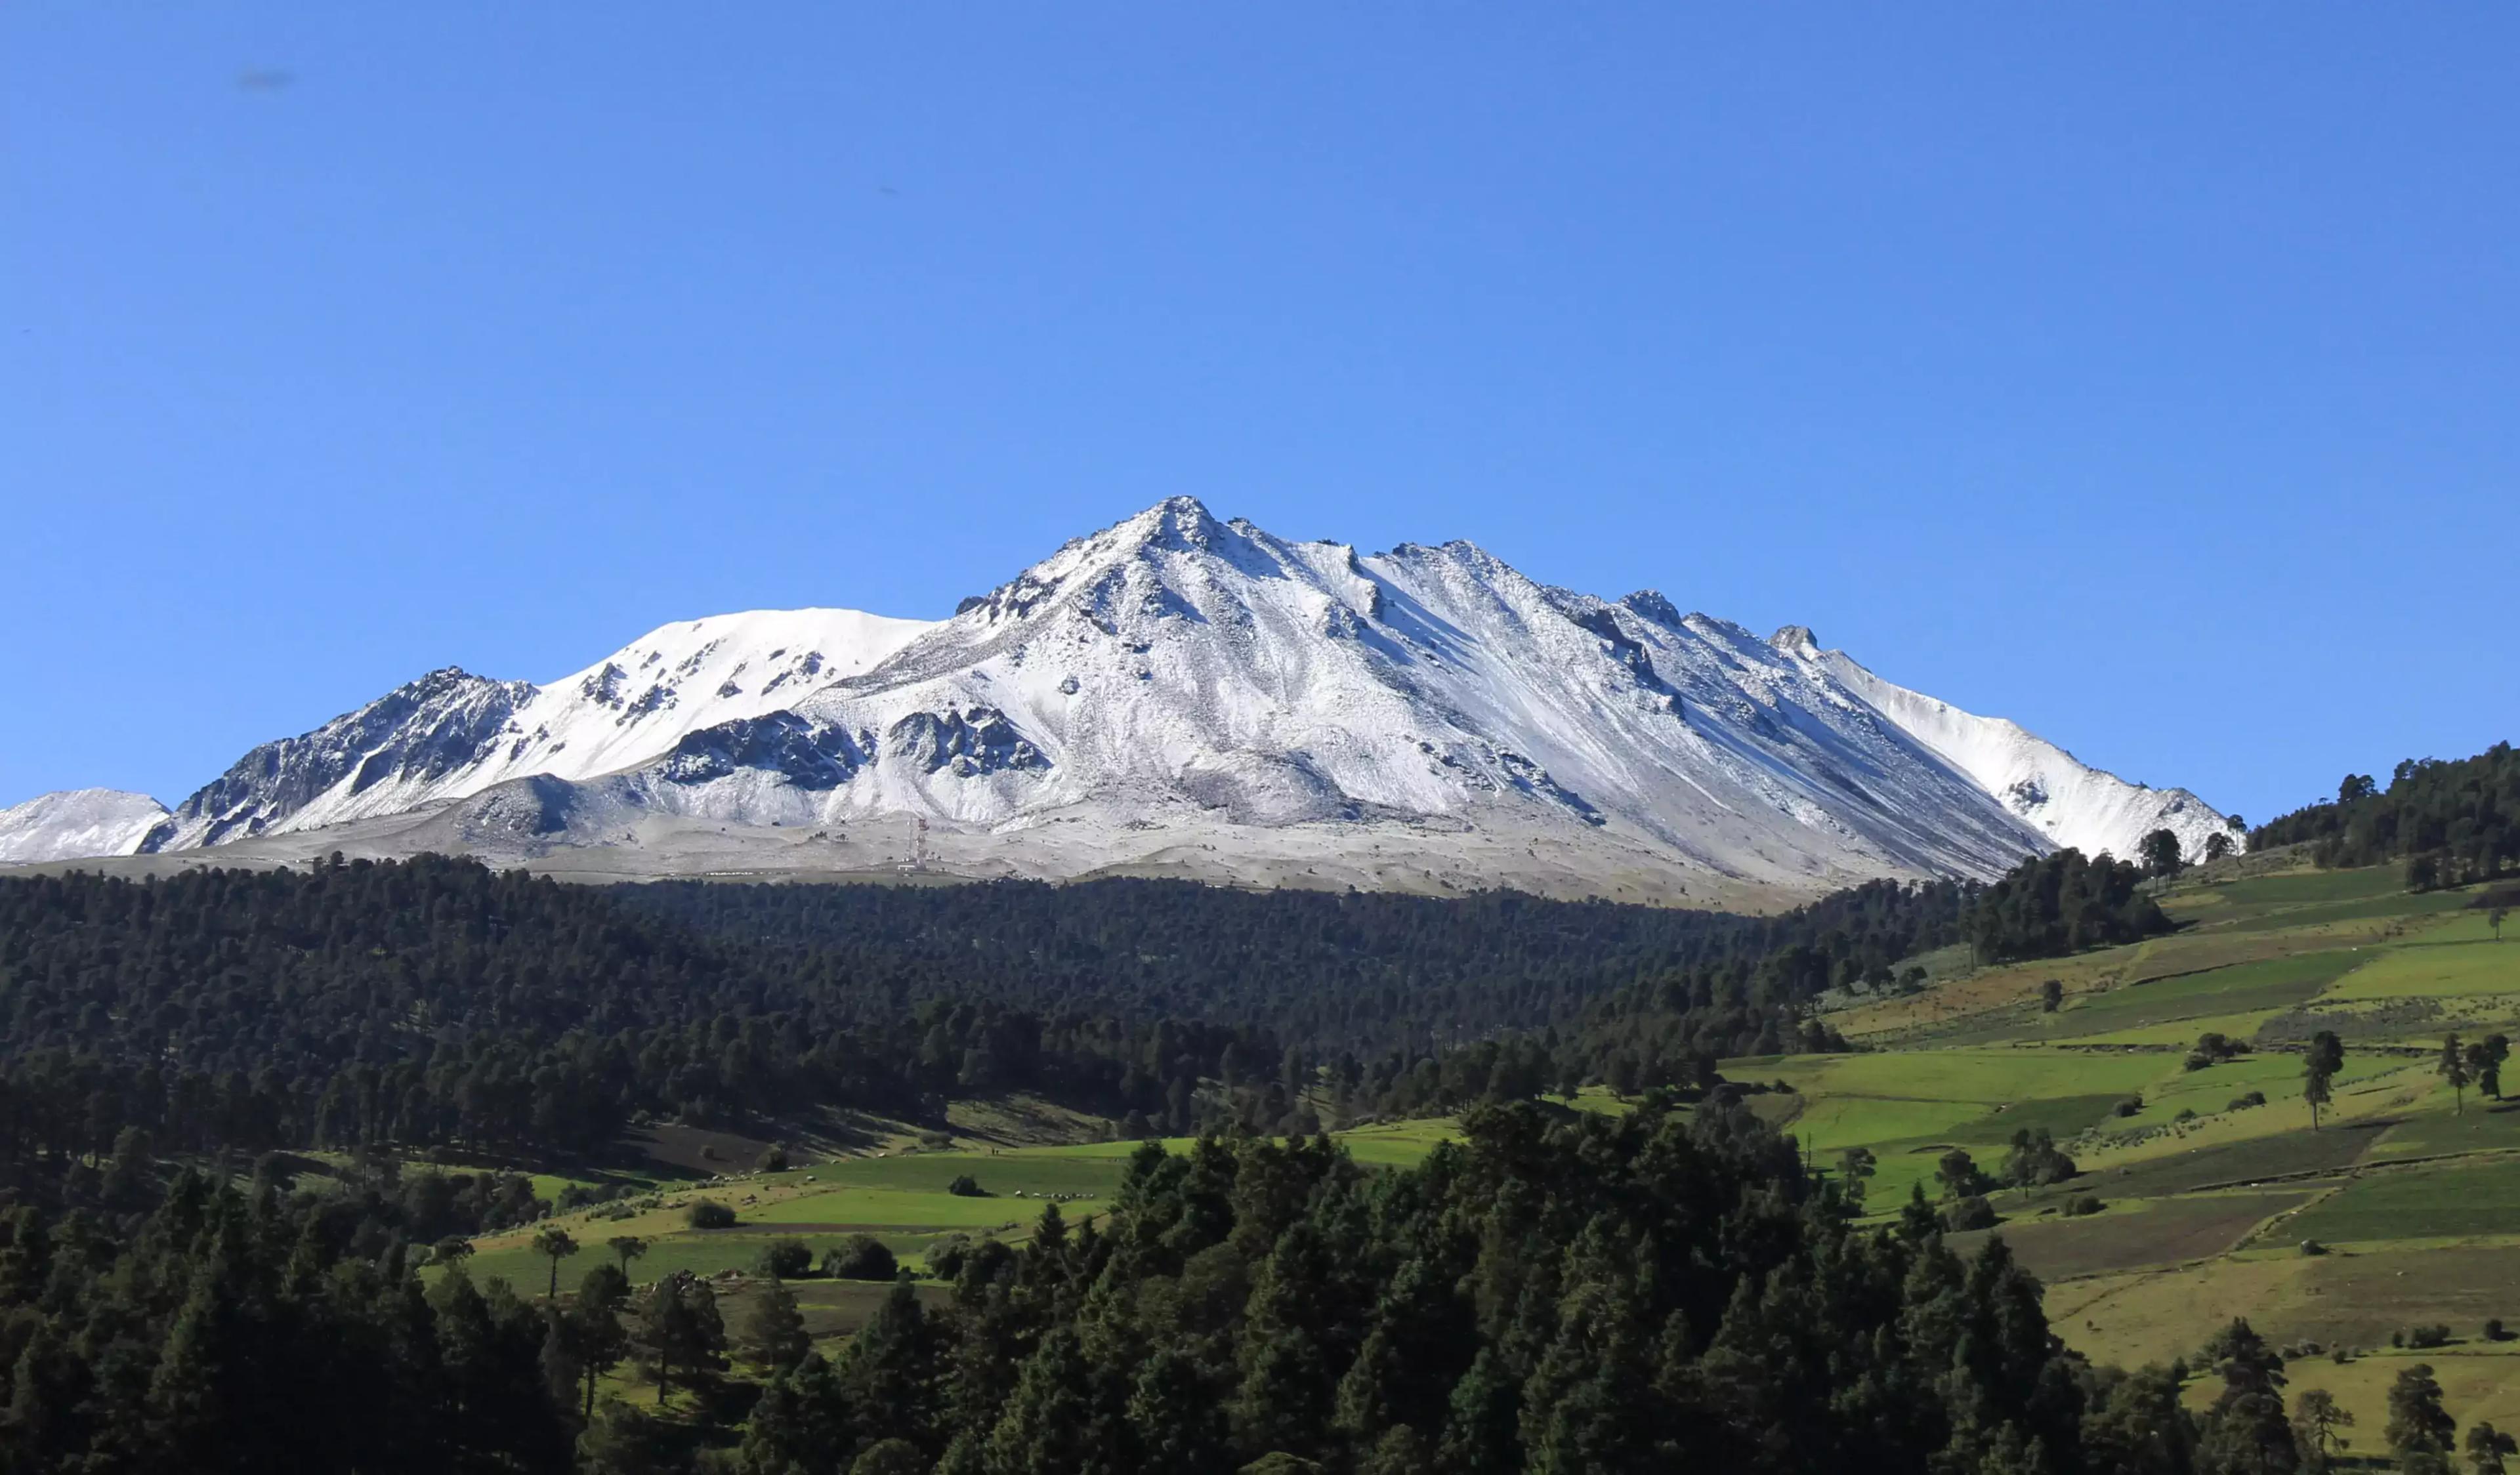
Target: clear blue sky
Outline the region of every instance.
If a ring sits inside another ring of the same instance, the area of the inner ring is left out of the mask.
[[[2519,9],[2490,4],[1967,5],[182,5],[28,0],[0,11],[0,802],[89,783],[180,796],[258,740],[302,730],[436,665],[549,680],[672,617],[825,603],[933,617],[1073,537],[1177,492],[1291,537],[1478,542],[1537,577],[1611,597],[1642,586],[1760,629],[1802,621],[1892,679],[2029,725],[2098,764],[2263,818],[2408,754],[2464,755],[2520,729],[2509,647],[2520,541]]]

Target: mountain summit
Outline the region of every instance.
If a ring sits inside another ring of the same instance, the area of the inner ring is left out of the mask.
[[[1183,496],[1069,545],[938,623],[893,620],[843,610],[762,611],[667,625],[583,671],[542,687],[440,670],[305,735],[260,746],[148,830],[112,848],[166,855],[216,845],[239,858],[461,849],[577,874],[852,873],[904,867],[951,873],[1068,876],[1118,870],[1252,883],[1525,889],[1728,905],[1778,900],[1881,875],[1992,875],[2031,853],[2066,846],[2130,855],[2143,832],[2167,826],[2194,852],[2226,820],[2191,794],[2124,782],[2008,722],[1979,717],[1887,682],[1796,625],[1766,639],[1645,591],[1612,602],[1539,584],[1468,542],[1361,556],[1345,544],[1286,541]]]

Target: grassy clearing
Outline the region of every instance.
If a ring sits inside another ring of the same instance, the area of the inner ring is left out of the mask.
[[[2392,865],[2340,871],[2304,870],[2220,882],[2198,889],[2175,889],[2161,904],[2177,919],[2204,925],[2248,919],[2304,907],[2363,901],[2405,893],[2404,868]]]
[[[963,1197],[950,1194],[863,1187],[852,1187],[789,1199],[741,1214],[743,1225],[765,1229],[822,1229],[835,1232],[894,1229],[936,1231],[997,1229],[1027,1224],[1039,1216],[1042,1202],[1010,1196]],[[1096,1211],[1102,1205],[1099,1198],[1062,1201],[1061,1212],[1072,1215]]]
[[[2225,966],[2204,972],[2134,984],[2083,1000],[2059,1013],[2054,1028],[2077,1036],[2219,1015],[2276,1010],[2308,1001],[2369,958],[2355,950],[2326,950]]]
[[[2445,1092],[2437,1106],[2408,1118],[2389,1131],[2374,1154],[2381,1157],[2419,1156],[2496,1150],[2520,1150],[2520,1102],[2497,1103],[2471,1095],[2464,1113],[2453,1113]]]
[[[2088,1167],[2084,1177],[2071,1185],[2074,1190],[2095,1192],[2109,1201],[2172,1195],[2222,1184],[2241,1184],[2289,1175],[2337,1172],[2353,1165],[2368,1153],[2390,1123],[2332,1123],[2318,1134],[2301,1130],[2239,1140],[2184,1145],[2176,1140],[2150,1156]]]
[[[2385,1448],[2382,1435],[2388,1420],[2388,1391],[2401,1370],[2419,1363],[2431,1366],[2444,1394],[2444,1404],[2462,1427],[2484,1420],[2504,1428],[2520,1415],[2520,1351],[2507,1345],[2499,1347],[2467,1346],[2403,1353],[2385,1349],[2343,1365],[2321,1359],[2297,1363],[2287,1369],[2290,1399],[2311,1388],[2326,1389],[2357,1420],[2355,1453]]]
[[[1091,1144],[1105,1151],[1093,1155],[1067,1149],[1010,1149],[1003,1151],[950,1151],[841,1160],[768,1180],[780,1185],[812,1185],[828,1192],[843,1189],[881,1190],[952,1198],[945,1190],[958,1177],[969,1176],[991,1194],[1082,1193],[1101,1196],[1117,1187],[1125,1159],[1139,1147],[1137,1142]],[[953,1200],[962,1204],[987,1200]]]
[[[1774,1058],[1726,1063],[1726,1074],[1741,1079],[1784,1078],[1806,1095],[1859,1096],[1887,1100],[1976,1102],[1987,1109],[2019,1101],[2060,1095],[2123,1094],[2139,1089],[2164,1068],[2159,1057],[1999,1047]]]
[[[2307,1201],[2307,1192],[2221,1194],[2133,1202],[2093,1218],[2026,1220],[2006,1224],[1994,1230],[1949,1236],[1953,1247],[1965,1253],[1991,1234],[2001,1234],[2017,1258],[2036,1274],[2049,1280],[2122,1272],[2210,1258],[2229,1249],[2265,1222]],[[1999,1211],[2014,1208],[2010,1195],[1998,1196]]]
[[[2059,1043],[2077,1046],[2120,1046],[2151,1048],[2165,1050],[2187,1048],[2203,1033],[2210,1031],[2244,1041],[2254,1038],[2261,1026],[2283,1011],[2275,1008],[2246,1012],[2186,1017],[2121,1030],[2072,1036]]]
[[[2322,997],[2336,1000],[2444,998],[2485,995],[2520,995],[2520,945],[2484,940],[2462,941],[2443,940],[2430,933],[2385,952],[2342,979]]]
[[[2368,1173],[2304,1214],[2295,1225],[2300,1236],[2336,1242],[2350,1242],[2520,1232],[2520,1159],[2499,1158],[2471,1163],[2399,1168]]]

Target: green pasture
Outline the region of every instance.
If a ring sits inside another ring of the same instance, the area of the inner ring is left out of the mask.
[[[2340,949],[2298,954],[2125,986],[2074,1002],[2056,1015],[2057,1029],[2079,1036],[2211,1016],[2275,1010],[2307,1001],[2374,956],[2367,952]]]
[[[2338,1242],[2520,1234],[2520,1159],[2494,1158],[2476,1161],[2413,1166],[2369,1172],[2299,1216],[2289,1231],[2297,1236]]]
[[[2438,1087],[2423,1108],[2391,1128],[2375,1150],[2376,1157],[2429,1156],[2455,1153],[2520,1149],[2520,1101],[2498,1102],[2469,1090],[2463,1111],[2454,1111],[2451,1093]]]
[[[2166,1063],[2155,1055],[2055,1050],[2036,1048],[1973,1047],[1937,1050],[1772,1057],[1726,1062],[1725,1074],[1736,1080],[1781,1079],[1811,1096],[1863,1096],[1887,1100],[1977,1102],[1988,1109],[2017,1101],[2060,1095],[2123,1094],[2141,1089]]]
[[[840,1244],[848,1235],[750,1231],[740,1228],[731,1230],[686,1231],[651,1239],[647,1252],[629,1266],[634,1282],[642,1285],[680,1270],[706,1276],[729,1271],[751,1273],[766,1246],[790,1238],[800,1239],[811,1248],[818,1264],[824,1252]],[[541,1296],[548,1283],[550,1261],[523,1244],[480,1251],[466,1260],[467,1271],[476,1282],[485,1284],[492,1278],[503,1278],[524,1295]],[[568,1291],[596,1265],[612,1262],[611,1254],[601,1240],[587,1241],[581,1235],[581,1252],[561,1261],[560,1284]],[[872,1235],[916,1270],[927,1249],[945,1235],[878,1231]]]
[[[2311,906],[2357,902],[2402,894],[2406,883],[2402,866],[2388,866],[2333,871],[2303,871],[2224,881],[2199,889],[2175,889],[2160,903],[2176,919],[2206,924],[2249,918]]]
[[[2460,917],[2454,928],[2434,929],[2379,953],[2362,966],[2344,976],[2322,997],[2337,1000],[2425,998],[2449,998],[2485,995],[2520,995],[2520,927],[2505,926],[2516,940],[2503,944],[2485,939],[2482,919]],[[2481,940],[2446,940],[2446,935],[2473,929]]]
[[[1782,1129],[1799,1138],[1816,1153],[1834,1153],[1855,1145],[1873,1147],[1896,1141],[1947,1137],[1963,1124],[1989,1114],[1983,1102],[1884,1099],[1873,1097],[1806,1095],[1798,1098],[1804,1106]]]
[[[2265,1009],[2246,1012],[2186,1017],[2101,1033],[2074,1035],[2058,1042],[2078,1046],[2114,1046],[2146,1047],[2164,1050],[2188,1047],[2203,1033],[2214,1032],[2246,1042],[2252,1039],[2260,1027],[2284,1010]]]
[[[2297,1207],[2309,1197],[2308,1192],[2243,1192],[2115,1202],[2101,1215],[2078,1218],[2020,1218],[1991,1230],[1952,1236],[1953,1247],[1964,1253],[1990,1233],[2002,1234],[2017,1259],[2032,1273],[2048,1280],[2118,1273],[2205,1259],[2225,1252],[2276,1214]],[[2015,1209],[2012,1194],[1998,1194],[1993,1200],[2001,1213]]]
[[[823,1228],[837,1231],[878,1231],[890,1229],[928,1230],[985,1230],[1026,1225],[1037,1219],[1046,1200],[998,1194],[985,1197],[965,1197],[943,1192],[854,1186],[748,1207],[738,1207],[739,1225],[747,1228]],[[1099,1211],[1105,1203],[1098,1197],[1060,1201],[1061,1213],[1073,1216]]]
[[[945,1190],[958,1177],[970,1176],[986,1192],[1005,1197],[1014,1192],[1108,1194],[1118,1185],[1126,1158],[1138,1148],[1137,1142],[1096,1143],[1084,1148],[1012,1148],[995,1152],[963,1150],[840,1159],[798,1172],[766,1178],[761,1182],[783,1185],[796,1184],[905,1193],[952,1198]]]
[[[2232,1101],[2254,1091],[2264,1093],[2268,1103],[2247,1111],[2273,1111],[2288,1106],[2300,1109],[2275,1119],[2285,1125],[2277,1130],[2308,1129],[2307,1107],[2302,1102],[2304,1056],[2289,1052],[2260,1052],[2193,1071],[2183,1069],[2182,1058],[2167,1060],[2171,1068],[2144,1095],[2144,1106],[2133,1118],[2113,1119],[2108,1125],[2123,1129],[2169,1125],[2184,1109],[2202,1117],[2227,1111]],[[2390,1056],[2355,1055],[2350,1052],[2332,1087],[2338,1091],[2403,1068],[2406,1061]]]

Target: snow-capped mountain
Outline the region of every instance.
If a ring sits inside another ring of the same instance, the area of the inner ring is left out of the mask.
[[[151,832],[169,818],[164,807],[149,795],[102,788],[51,792],[0,812],[0,863],[32,863],[92,856],[130,854],[140,849]]]
[[[940,623],[889,620],[838,610],[751,613],[666,626],[589,669],[541,688],[441,670],[304,736],[257,748],[131,848],[236,846],[280,857],[323,850],[464,849],[606,873],[846,872],[906,864],[964,873],[1080,874],[1116,867],[1263,883],[1526,887],[1709,902],[1773,899],[1879,875],[1994,874],[2027,854],[2066,845],[2129,855],[2143,832],[2167,825],[2194,853],[2226,820],[2191,794],[2126,783],[2020,729],[1896,687],[1792,626],[1766,640],[1645,591],[1612,603],[1538,584],[1465,542],[1362,556],[1344,544],[1288,542],[1181,497],[1067,547]]]
[[[172,827],[153,840],[152,850],[179,849],[394,813],[479,791],[507,780],[537,775],[577,780],[653,759],[691,732],[778,711],[833,679],[863,671],[930,625],[838,609],[734,613],[662,626],[597,664],[547,685],[494,681],[450,668],[430,673],[309,733],[257,747],[175,809]]]

